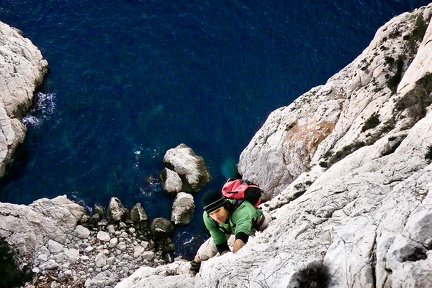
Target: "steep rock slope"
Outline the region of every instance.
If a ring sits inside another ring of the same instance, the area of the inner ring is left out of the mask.
[[[37,47],[28,39],[22,36],[21,32],[1,22],[0,23],[0,128],[0,176],[3,176],[6,164],[8,164],[18,144],[23,142],[25,137],[26,129],[21,120],[22,116],[26,113],[32,104],[33,94],[37,86],[41,84],[44,76],[48,70],[48,63],[42,56]]]
[[[369,46],[354,61],[328,80],[325,85],[316,87],[303,95],[290,105],[274,111],[241,154],[238,168],[243,177],[257,183],[267,191],[269,197],[277,195],[301,174],[317,164],[329,166],[360,147],[372,144],[390,132],[409,129],[419,118],[424,116],[424,107],[420,107],[423,103],[415,103],[410,94],[419,92],[424,94],[415,97],[428,101],[422,89],[430,90],[431,80],[429,75],[432,68],[430,64],[430,27],[427,31],[430,19],[430,7],[399,15],[379,29]]]
[[[278,195],[262,206],[275,217],[267,230],[252,237],[246,246],[236,253],[213,258],[203,264],[199,273],[194,278],[185,272],[188,265],[186,261],[178,260],[169,267],[141,268],[115,287],[304,287],[302,270],[314,262],[327,268],[329,277],[329,287],[428,287],[432,278],[432,165],[432,114],[428,113],[431,100],[432,27],[430,23],[432,9],[431,5],[396,17],[380,28],[372,42],[357,59],[331,78],[325,85],[313,88],[290,105],[273,112],[240,156],[239,169],[244,177],[258,183],[268,191],[268,198]]]
[[[325,85],[311,90],[291,105],[273,113],[242,154],[240,164],[247,179],[265,172],[268,181],[283,184],[277,179],[269,180],[273,175],[271,168],[286,169],[287,159],[297,159],[306,171],[287,170],[296,180],[266,205],[276,219],[268,230],[254,239],[245,250],[229,259],[219,258],[205,266],[197,282],[211,286],[218,282],[229,288],[232,283],[253,287],[286,287],[286,282],[296,287],[296,271],[315,261],[324,263],[331,275],[331,287],[426,287],[432,275],[431,240],[431,171],[430,160],[432,129],[432,115],[428,113],[432,98],[431,66],[432,52],[430,46],[432,27],[430,23],[432,5],[401,15],[393,19],[379,30],[370,45],[356,60],[330,79]],[[255,159],[264,156],[250,148],[267,152],[272,145],[268,143],[278,143],[279,163],[266,169],[253,167]],[[260,150],[256,142],[263,137],[268,138]],[[222,278],[219,271],[228,271]],[[302,151],[296,154],[296,147]]]

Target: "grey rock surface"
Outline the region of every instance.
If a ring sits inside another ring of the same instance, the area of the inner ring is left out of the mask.
[[[302,284],[301,272],[313,263],[319,263],[328,270],[328,287],[429,287],[432,276],[432,141],[432,115],[430,111],[432,88],[432,24],[432,3],[425,7],[395,17],[378,30],[373,40],[360,56],[321,86],[311,89],[291,104],[274,111],[241,154],[238,169],[245,178],[258,184],[265,190],[267,201],[260,207],[272,215],[273,220],[265,231],[256,233],[238,253],[228,253],[204,262],[199,273],[195,275],[189,272],[190,264],[183,259],[165,259],[160,252],[154,250],[154,242],[142,239],[136,228],[122,222],[122,215],[110,212],[113,224],[102,218],[95,228],[86,230],[78,226],[85,213],[84,208],[62,196],[52,199],[41,199],[27,206],[0,202],[0,235],[17,247],[24,260],[32,261],[32,267],[39,277],[34,287],[250,287],[291,287]],[[11,42],[0,49],[0,60],[14,68],[5,75],[5,86],[0,82],[0,92],[22,91],[31,100],[32,90],[20,89],[42,71],[44,59],[15,48],[16,42],[25,41],[16,30],[0,25],[3,40]],[[191,192],[197,192],[208,182],[209,176],[202,158],[196,156],[190,148],[183,144],[167,152],[163,160],[167,168],[176,172]],[[7,94],[12,98],[3,101],[5,118],[1,116],[4,139],[10,139],[20,126],[19,118],[27,106],[13,106],[16,96]],[[153,232],[163,238],[171,236],[174,228],[170,220],[160,218],[152,227]],[[21,66],[20,58],[38,59],[34,67]],[[3,155],[9,155],[13,149],[8,149]]]
[[[42,83],[44,75],[48,72],[48,63],[42,56],[38,48],[28,39],[24,37],[20,31],[4,23],[0,22],[0,128],[0,176],[4,176],[5,167],[9,162],[17,146],[25,140],[26,128],[21,120],[22,116],[26,113],[32,104],[33,96],[35,89]]]
[[[53,199],[39,199],[28,206],[6,203],[0,203],[0,236],[4,237],[9,242],[15,244],[21,253],[27,257],[31,257],[35,251],[36,248],[50,240],[63,244],[66,239],[66,235],[73,232],[78,222],[85,212],[83,207],[71,201],[64,196],[60,196]]]
[[[190,193],[181,192],[177,194],[172,206],[171,221],[176,225],[184,225],[189,224],[194,215],[195,210],[195,206],[193,197]]]
[[[179,176],[175,178],[170,171],[165,171],[165,175],[162,180],[165,189],[170,189],[170,191],[180,191],[193,193],[198,192],[208,183],[210,176],[203,158],[195,154],[195,153],[191,148],[184,144],[181,144],[176,147],[168,150],[164,156],[163,161],[166,168],[175,172]],[[178,177],[181,179],[182,186],[179,187],[180,182],[178,181]]]
[[[205,261],[192,281],[180,282],[185,287],[302,287],[301,272],[313,263],[319,263],[328,270],[328,287],[429,287],[432,274],[431,240],[432,182],[432,115],[430,111],[432,57],[431,42],[432,27],[430,23],[432,9],[431,5],[395,17],[378,30],[373,40],[360,56],[321,86],[313,88],[288,106],[274,111],[241,154],[238,166],[243,177],[260,185],[266,192],[268,201],[260,206],[275,218],[266,230],[250,238],[246,246],[234,254],[230,253]],[[168,275],[168,266],[155,269],[140,268],[130,277],[119,283],[117,287],[151,287],[157,283],[172,283],[174,277],[188,279],[191,275],[185,271],[189,263],[179,260],[173,263],[179,267]],[[400,81],[393,80],[400,75]]]

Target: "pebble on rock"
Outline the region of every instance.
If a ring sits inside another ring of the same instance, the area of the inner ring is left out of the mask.
[[[107,232],[103,231],[99,231],[97,234],[97,238],[101,241],[106,242],[110,241],[111,237],[110,239],[110,236]]]

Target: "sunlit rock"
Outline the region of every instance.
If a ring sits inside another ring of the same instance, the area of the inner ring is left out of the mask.
[[[208,171],[203,158],[195,154],[193,150],[184,144],[181,144],[176,147],[168,150],[164,156],[163,161],[166,167],[171,170],[176,172],[182,181],[182,187],[181,191],[188,192],[199,192],[208,182],[210,178]],[[163,182],[167,181],[163,178]]]
[[[24,37],[20,31],[7,25],[7,24],[0,22],[0,68],[0,110],[0,176],[3,176],[6,164],[8,164],[17,146],[25,140],[26,128],[20,119],[29,109],[32,104],[33,95],[35,90],[42,82],[44,76],[48,71],[48,63],[42,56],[37,47],[28,39]]]
[[[246,245],[235,254],[229,253],[203,262],[199,273],[182,287],[285,287],[310,287],[325,283],[325,287],[428,287],[432,276],[431,237],[430,230],[432,203],[432,115],[430,111],[432,88],[430,74],[432,60],[432,27],[431,23],[432,3],[425,7],[395,17],[378,30],[373,40],[360,56],[321,86],[315,87],[292,103],[273,112],[242,153],[238,167],[243,178],[253,181],[265,190],[268,201],[260,206],[275,218],[266,230],[251,237]],[[143,268],[121,282],[117,287],[144,287],[172,281],[172,276],[163,275],[163,268],[159,266],[157,271]],[[180,269],[174,271],[187,279],[191,274]],[[186,267],[187,263],[181,259],[174,262],[179,267]],[[321,275],[314,282],[307,275]],[[165,273],[171,270],[165,265]]]
[[[190,194],[184,192],[180,192],[176,197],[174,201],[172,206],[171,221],[176,225],[184,225],[190,223],[190,222],[194,215],[195,210],[195,206],[193,196]]]

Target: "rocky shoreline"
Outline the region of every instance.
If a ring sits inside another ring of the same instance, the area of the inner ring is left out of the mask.
[[[17,253],[17,260],[19,267],[32,276],[32,280],[22,286],[27,288],[46,287],[114,287],[141,267],[153,268],[176,261],[182,261],[181,257],[173,258],[172,254],[176,248],[171,239],[175,228],[173,221],[162,218],[155,218],[149,226],[146,213],[139,202],[130,210],[124,207],[118,198],[113,197],[107,206],[106,210],[96,204],[91,215],[86,213],[83,207],[64,196],[59,196],[53,199],[40,199],[27,206],[5,203],[0,203],[0,233]]]
[[[190,193],[197,193],[207,183],[209,176],[203,159],[184,143],[167,151],[164,160],[165,167],[161,173],[162,183],[165,193],[173,198],[171,219],[155,218],[150,224],[146,211],[139,202],[128,210],[117,197],[112,197],[106,208],[95,205],[88,214],[84,207],[63,196],[59,196],[53,199],[40,199],[27,206],[0,202],[0,236],[5,238],[8,243],[17,249],[21,267],[30,267],[34,278],[23,287],[113,287],[141,267],[157,267],[174,261],[172,254],[175,250],[175,246],[171,239],[174,234],[175,226],[188,224],[194,216],[195,210],[194,199]]]
[[[129,210],[122,205],[120,199],[112,197],[106,209],[97,205],[93,207],[91,214],[87,213],[84,207],[62,195],[52,199],[39,199],[27,206],[8,203],[0,203],[0,237],[7,242],[10,247],[17,252],[17,265],[33,278],[22,287],[30,288],[41,287],[114,287],[141,267],[153,268],[180,261],[187,266],[188,262],[180,257],[173,259],[172,254],[175,250],[175,246],[171,240],[176,225],[187,225],[194,216],[195,210],[194,199],[190,193],[197,193],[208,181],[209,175],[202,157],[198,156],[186,145],[182,144],[169,150],[164,158],[165,169],[160,173],[164,192],[173,198],[171,219],[155,218],[149,226],[147,214],[139,202]]]
[[[92,217],[84,215],[85,222],[81,222],[71,233],[67,234],[63,243],[52,240],[37,248],[34,255],[32,271],[36,274],[32,283],[28,283],[25,287],[114,287],[116,283],[129,276],[141,266],[153,267],[171,262],[170,254],[165,252],[166,248],[165,242],[156,242],[150,230],[139,225],[130,218],[123,221],[108,221],[104,214],[98,222],[90,221],[96,215],[101,216],[96,212]],[[166,240],[168,245],[171,240]]]
[[[30,266],[35,276],[26,287],[110,287],[130,275],[133,271],[142,266],[153,267],[173,261],[170,254],[175,248],[170,239],[176,225],[187,225],[196,211],[192,194],[199,192],[208,182],[210,177],[203,159],[196,155],[187,145],[182,144],[166,152],[164,159],[165,169],[160,173],[164,192],[174,199],[171,219],[156,218],[148,228],[147,215],[139,202],[130,212],[122,206],[119,199],[112,200],[105,214],[103,209],[95,206],[93,215],[87,215],[83,207],[61,195],[53,199],[40,199],[27,206],[8,203],[0,203],[0,238],[17,251],[21,267]],[[25,140],[26,128],[22,121],[33,103],[35,91],[42,82],[49,69],[48,64],[37,47],[18,30],[0,21],[0,80],[0,136],[0,177],[2,177],[18,145]]]

